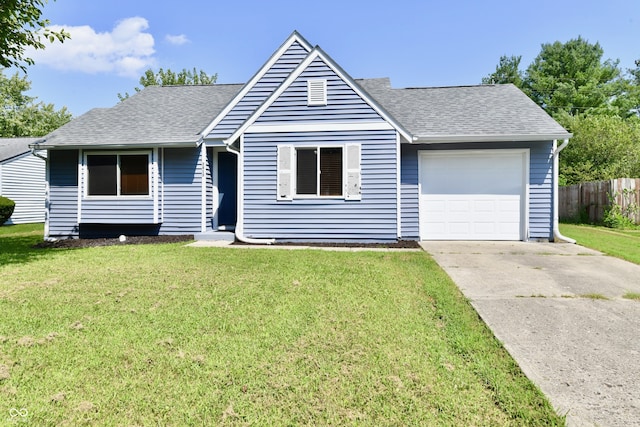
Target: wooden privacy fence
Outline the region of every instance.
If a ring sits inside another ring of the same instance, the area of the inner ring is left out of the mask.
[[[592,222],[599,222],[603,220],[606,207],[610,205],[610,196],[614,198],[616,203],[626,212],[629,206],[640,206],[640,178],[620,178],[607,181],[589,182],[559,188],[559,219],[580,219]],[[640,212],[636,209],[631,218],[636,224],[640,224]]]

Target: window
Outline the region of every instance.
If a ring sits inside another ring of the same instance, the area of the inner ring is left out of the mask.
[[[277,151],[277,162],[278,170],[277,176],[278,200],[291,200],[295,198],[326,197],[339,197],[348,200],[361,200],[360,178],[360,144],[347,144],[343,147],[295,147],[291,145],[279,145]]]
[[[343,179],[342,156],[342,148],[337,147],[321,148],[305,148],[296,148],[296,195],[303,195],[330,196],[342,196],[343,192],[342,179]]]
[[[87,196],[149,196],[149,153],[132,153],[130,154],[86,154],[87,180]]]

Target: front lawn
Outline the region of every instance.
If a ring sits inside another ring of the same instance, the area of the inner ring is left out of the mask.
[[[640,265],[640,230],[620,230],[597,226],[589,225],[561,224],[560,229],[561,233],[576,240],[578,244],[591,248],[612,256],[618,257]]]
[[[0,424],[24,422],[30,425],[321,425],[560,425],[564,423],[479,319],[475,312],[451,281],[426,253],[418,252],[330,252],[311,250],[190,248],[179,244],[115,246],[81,249],[31,249],[42,233],[22,226],[0,227]]]

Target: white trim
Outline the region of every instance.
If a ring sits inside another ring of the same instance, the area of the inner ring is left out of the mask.
[[[401,168],[401,147],[400,136],[398,132],[396,132],[396,195],[396,199],[397,207],[396,211],[397,221],[397,237],[398,239],[402,237],[402,229],[401,225],[402,219],[401,212],[402,214],[401,205]]]
[[[267,133],[290,132],[308,132],[331,131],[355,131],[378,130],[391,130],[395,128],[386,121],[378,121],[376,122],[351,122],[329,123],[298,123],[276,124],[254,124],[247,127],[244,133]]]
[[[530,148],[511,148],[507,149],[488,149],[454,150],[418,150],[418,205],[419,209],[418,218],[419,239],[424,239],[421,221],[422,216],[420,211],[422,190],[421,186],[423,170],[422,169],[422,159],[427,156],[438,157],[467,157],[475,155],[486,155],[492,152],[503,154],[522,154],[522,184],[523,192],[520,206],[521,210],[520,215],[520,225],[519,236],[521,241],[526,241],[529,237],[529,209],[530,187]]]
[[[244,236],[244,135],[241,135],[240,137],[237,161],[237,209],[236,230],[239,230],[240,235]]]
[[[291,46],[296,42],[303,46],[309,53],[313,47],[300,35],[295,30],[281,46],[267,61],[258,71],[243,87],[240,91],[201,133],[202,137],[206,137],[246,95],[255,85],[272,67]]]
[[[164,214],[165,210],[164,203],[165,199],[164,188],[164,181],[165,177],[164,173],[165,173],[164,169],[165,151],[164,147],[160,147],[160,154],[161,156],[160,161],[160,165],[162,180],[162,186],[160,195],[161,199],[160,208],[161,206],[161,212],[160,219],[163,224],[164,221]]]
[[[206,234],[207,206],[207,164],[208,166],[206,148],[205,144],[201,144],[200,154],[201,173],[201,232]]]
[[[44,239],[47,240],[50,234],[50,162],[48,159],[45,163],[45,203],[44,212],[45,216],[44,229]],[[49,152],[47,152],[47,157],[49,157]]]
[[[151,190],[153,169],[152,164],[152,149],[146,150],[124,151],[86,150],[82,152],[83,172],[83,177],[82,188],[78,187],[83,199],[92,200],[148,200],[153,198],[153,194]],[[116,195],[89,195],[88,190],[88,174],[87,157],[93,155],[115,155],[117,159],[116,162],[117,167],[116,172]],[[123,155],[147,155],[148,194],[144,195],[121,195],[121,173],[119,157]]]
[[[159,192],[158,185],[159,187],[158,158],[158,147],[152,149],[152,162],[153,184],[153,220],[154,224],[158,224],[159,222],[158,206],[159,202],[158,198]]]
[[[280,96],[302,73],[315,59],[319,58],[339,77],[361,98],[387,122],[401,134],[406,140],[410,141],[414,138],[409,133],[372,98],[362,91],[356,83],[329,57],[319,47],[315,47],[284,81],[242,125],[229,137],[224,142],[230,145],[234,141],[252,125]]]
[[[85,166],[84,161],[83,150],[78,150],[78,168],[77,183],[78,187],[77,192],[77,205],[78,209],[77,214],[77,223],[80,224],[81,222],[82,214],[81,216],[82,208],[83,191],[85,176]]]

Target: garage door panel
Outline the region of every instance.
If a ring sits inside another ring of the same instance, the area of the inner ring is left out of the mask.
[[[522,227],[525,192],[524,178],[526,153],[522,150],[495,150],[491,152],[436,152],[422,154],[420,160],[420,181],[421,185],[420,206],[420,216],[421,238],[429,240],[520,240]]]

